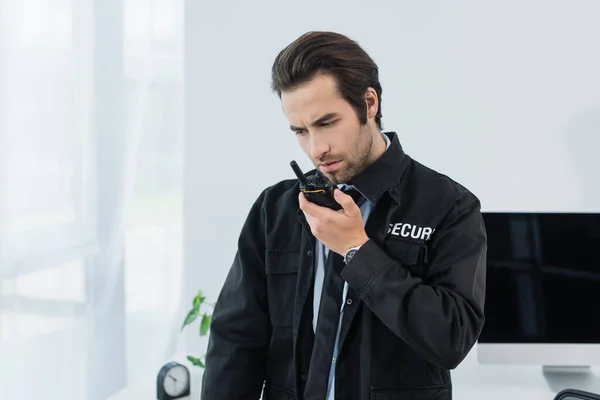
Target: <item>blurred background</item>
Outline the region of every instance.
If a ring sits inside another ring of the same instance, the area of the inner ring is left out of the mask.
[[[0,398],[29,399],[105,399],[144,372],[145,365],[159,365],[174,353],[182,317],[177,311],[182,299],[183,269],[182,210],[184,130],[184,39],[183,2],[178,0],[7,0],[0,5]]]
[[[310,167],[288,127],[278,98],[270,92],[270,67],[277,52],[307,30],[331,30],[346,34],[359,42],[379,64],[383,91],[383,128],[397,132],[406,152],[419,161],[456,179],[478,195],[487,211],[600,211],[599,159],[595,157],[600,144],[600,2],[591,0],[482,2],[473,0],[441,1],[305,1],[301,3],[179,0],[0,0],[0,399],[107,399],[135,385],[145,386],[153,396],[157,371],[166,360],[204,353],[206,341],[195,328],[179,332],[194,295],[201,289],[214,302],[236,251],[237,237],[251,204],[264,187],[293,176],[288,162],[295,158],[304,170]],[[487,375],[471,354],[455,373],[457,386],[483,381],[499,386],[512,369],[504,366]],[[543,384],[538,369],[521,369],[510,378]],[[200,386],[196,374],[191,385]]]

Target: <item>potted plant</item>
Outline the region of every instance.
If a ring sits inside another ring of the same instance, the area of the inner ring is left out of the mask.
[[[181,330],[195,321],[200,317],[199,331],[199,336],[203,337],[208,333],[210,326],[212,315],[202,310],[202,306],[214,307],[214,305],[205,301],[205,297],[202,290],[198,292],[192,301],[192,307],[188,312],[181,328]],[[200,358],[189,355],[186,358],[195,366],[204,368],[204,355]]]

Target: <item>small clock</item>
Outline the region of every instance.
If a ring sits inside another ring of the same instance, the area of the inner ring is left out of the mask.
[[[188,368],[185,366],[176,362],[169,362],[162,367],[157,376],[157,400],[172,400],[181,398],[190,395],[190,374]]]

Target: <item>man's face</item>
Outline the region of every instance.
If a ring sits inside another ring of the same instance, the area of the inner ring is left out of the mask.
[[[308,155],[314,166],[322,172],[334,185],[346,182],[364,169],[371,155],[373,143],[373,133],[368,123],[362,127],[354,110],[348,102],[344,100],[336,89],[335,79],[330,76],[321,74],[306,84],[291,91],[282,93],[281,98],[284,112],[289,121],[290,126],[304,152]]]

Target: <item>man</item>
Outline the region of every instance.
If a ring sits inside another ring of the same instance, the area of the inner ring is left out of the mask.
[[[277,55],[272,70],[273,90],[280,96],[284,112],[299,143],[316,168],[306,175],[320,172],[336,186],[335,199],[343,208],[338,211],[313,204],[300,192],[298,179],[284,180],[264,190],[253,205],[240,234],[238,251],[214,310],[202,389],[202,400],[258,399],[263,391],[263,399],[349,400],[386,399],[452,399],[450,370],[458,366],[478,339],[484,320],[486,237],[477,197],[457,183],[406,156],[395,133],[381,133],[381,87],[375,62],[353,41],[339,33],[313,32],[301,36]]]

